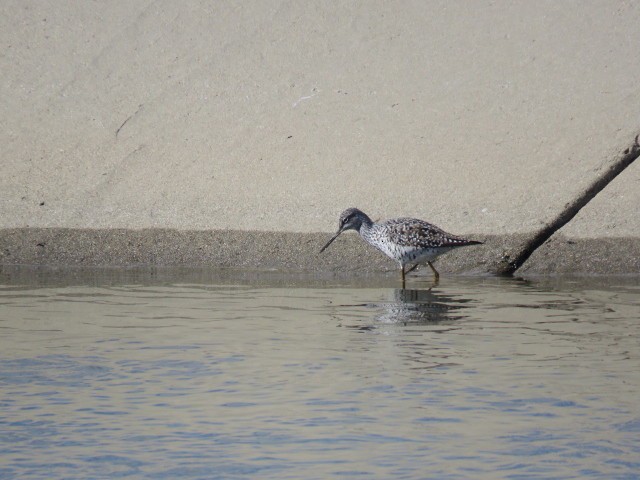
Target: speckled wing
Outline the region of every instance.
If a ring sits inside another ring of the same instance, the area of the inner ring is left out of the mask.
[[[394,243],[400,246],[423,248],[448,248],[478,244],[481,242],[466,239],[450,234],[435,226],[427,222],[418,219],[408,218],[399,218],[382,222],[379,226],[386,230],[389,240]]]

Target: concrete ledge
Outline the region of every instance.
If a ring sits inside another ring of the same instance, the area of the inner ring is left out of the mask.
[[[262,232],[226,230],[192,231],[165,229],[58,229],[21,228],[17,229],[0,229],[0,265],[95,266],[176,266],[253,269],[267,269],[296,272],[365,274],[379,272],[394,272],[397,268],[396,264],[363,242],[354,234],[344,235],[323,254],[317,253],[331,233]],[[522,274],[599,274],[640,275],[640,238],[624,238],[570,239],[559,235],[554,237],[537,250],[517,273]],[[506,260],[505,255],[529,236],[525,234],[497,236],[468,235],[487,242],[481,246],[464,248],[439,258],[436,265],[442,274],[465,274],[478,275],[495,274]],[[429,270],[425,268],[420,274],[429,275]]]
[[[530,274],[543,275],[584,274],[613,275],[629,275],[640,276],[640,239],[631,237],[586,239],[575,239],[561,235],[555,235],[532,254],[522,268],[517,271],[517,275],[526,275]]]

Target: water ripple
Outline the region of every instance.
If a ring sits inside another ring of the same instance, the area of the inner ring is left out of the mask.
[[[637,478],[640,454],[637,400],[640,396],[640,359],[638,348],[640,305],[637,285],[571,283],[567,286],[515,280],[486,279],[446,280],[436,287],[401,290],[378,286],[249,285],[229,276],[222,282],[174,281],[165,273],[161,282],[136,275],[132,286],[93,278],[83,285],[77,272],[67,284],[57,285],[53,276],[41,285],[19,276],[24,285],[0,285],[0,449],[2,478],[313,478],[354,477],[395,478],[481,478]]]

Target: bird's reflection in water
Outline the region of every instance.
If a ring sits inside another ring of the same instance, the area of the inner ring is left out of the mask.
[[[440,323],[459,320],[465,317],[463,310],[468,300],[463,299],[442,293],[435,292],[431,289],[424,290],[412,289],[395,289],[393,293],[394,301],[376,305],[382,311],[375,317],[376,321],[383,323],[410,324],[427,324]]]
[[[429,289],[396,289],[387,291],[388,301],[374,302],[351,305],[357,309],[354,315],[342,314],[340,325],[361,332],[375,334],[366,336],[364,345],[369,349],[371,339],[384,338],[383,344],[389,345],[389,339],[399,349],[394,351],[393,358],[408,362],[409,368],[422,372],[426,369],[437,369],[459,364],[454,359],[457,354],[455,348],[450,345],[442,335],[459,330],[462,326],[461,320],[471,316],[472,306],[477,300],[466,297],[458,291],[446,292],[433,287]],[[358,343],[354,348],[361,347]]]
[[[466,299],[457,294],[452,294],[436,291],[429,289],[393,289],[393,299],[388,302],[367,303],[363,306],[378,312],[371,318],[372,322],[365,325],[354,325],[350,327],[365,330],[374,329],[381,324],[412,325],[422,324],[426,325],[443,324],[454,322],[467,317],[464,311],[469,305],[470,299]]]

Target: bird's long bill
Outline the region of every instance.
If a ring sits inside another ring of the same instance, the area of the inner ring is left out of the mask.
[[[322,253],[342,232],[342,230],[339,230],[322,248],[319,253]]]

